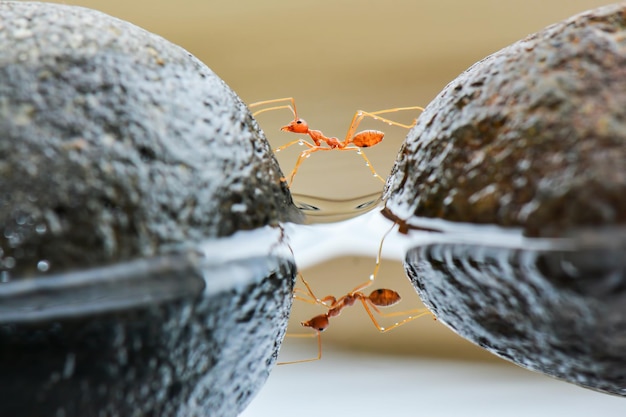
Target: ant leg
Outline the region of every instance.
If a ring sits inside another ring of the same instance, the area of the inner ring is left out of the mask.
[[[365,161],[366,165],[370,170],[372,172],[373,176],[379,179],[384,184],[386,181],[376,172],[368,158],[366,156],[364,152],[358,147],[347,147],[343,148],[336,148],[337,150],[344,151],[357,151],[357,154],[361,156]]]
[[[277,153],[287,148],[296,144],[304,145],[308,147],[309,149],[314,148],[315,148],[315,146],[302,139],[298,139],[288,143],[275,149],[274,152]],[[289,184],[288,182],[288,187],[290,187],[293,181],[295,174],[296,169],[294,169],[291,174],[290,177]],[[286,181],[286,178],[282,177],[281,178],[281,182]]]
[[[316,147],[303,139],[297,139],[275,149],[274,152],[279,152],[287,148],[296,144],[304,145],[310,148]]]
[[[374,305],[365,298],[360,298],[361,302],[368,315],[373,323],[378,329],[381,332],[387,332],[403,325],[411,321],[430,313],[431,312],[426,309],[411,310],[404,312],[399,312],[390,314],[393,315],[400,315],[416,311],[418,313],[414,315],[410,315],[403,320],[395,323],[388,327],[384,327],[379,324],[370,308],[374,309],[377,313],[384,317],[385,315]]]
[[[369,280],[365,282],[354,288],[351,292],[354,293],[362,290],[373,284],[374,280],[376,279],[380,267],[382,255],[382,249],[386,238],[392,231],[397,224],[395,221],[386,233],[382,237],[379,246],[376,258],[375,265],[374,269],[372,273],[369,277]]]
[[[336,301],[335,297],[331,295],[321,298],[322,299],[316,298],[309,298],[312,296],[308,292],[299,288],[294,288],[294,294],[293,298],[299,301],[308,302],[306,303],[312,304],[321,305],[327,308],[332,308],[332,307]],[[306,298],[298,295],[295,293],[303,293],[307,296]]]
[[[372,172],[373,176],[377,178],[384,184],[387,181],[376,172],[371,163],[363,151],[358,147],[334,148],[321,147],[315,146],[301,139],[290,142],[276,149],[275,152],[279,152],[284,149],[297,143],[303,144],[309,147],[309,149],[301,153],[290,176],[289,187],[291,185],[299,167],[306,158],[310,157],[311,153],[319,151],[328,151],[332,150],[347,151],[357,151],[357,154],[363,158],[368,168]]]
[[[294,288],[293,293],[293,298],[296,300],[309,303],[310,304],[320,304],[321,300],[320,299],[312,298],[308,292],[300,288]],[[299,294],[303,294],[304,295],[299,295]]]
[[[414,106],[410,107],[403,107],[381,110],[373,112],[368,112],[361,110],[357,110],[354,115],[343,143],[349,143],[357,130],[358,126],[365,116],[381,121],[388,124],[406,128],[411,128],[416,124],[417,118],[411,125],[403,124],[380,116],[378,115],[383,114],[401,111],[416,110],[424,111],[424,108],[419,106]]]
[[[271,107],[259,110],[253,113],[252,116],[255,117],[260,114],[265,112],[270,111],[286,108],[290,109],[295,118],[297,119],[297,112],[294,97],[287,97],[285,98],[266,100],[253,103],[247,106],[250,108],[261,106],[267,104],[279,103],[282,102],[289,101],[291,102],[290,106],[289,104]]]
[[[400,316],[404,316],[415,317],[415,318],[420,317],[429,313],[431,312],[429,310],[425,308],[420,308],[422,309],[415,309],[395,312],[387,313],[381,311],[379,312],[382,318],[383,317],[388,318]]]
[[[311,288],[309,283],[305,280],[301,273],[299,275],[302,281],[306,288],[305,290],[298,288],[294,289],[294,298],[299,300],[313,304],[319,304],[329,308],[334,305],[336,301],[335,297],[331,295],[324,297],[321,299],[316,296],[313,292]],[[302,293],[306,294],[309,298],[305,298],[297,295],[295,293]]]
[[[319,151],[328,151],[334,148],[330,148],[314,146],[306,142],[305,143],[311,147],[307,150],[303,151],[298,158],[294,167],[290,175],[288,186],[291,187],[295,176],[299,168],[303,161],[309,157],[313,153]]]
[[[328,296],[320,299],[314,294],[310,284],[306,281],[301,273],[297,274],[306,288],[306,290],[299,288],[294,288],[294,298],[306,302],[313,304],[320,304],[329,309],[336,301],[335,296]],[[321,332],[317,329],[315,333],[301,333],[291,334],[287,333],[285,337],[308,338],[317,336],[318,353],[317,357],[299,360],[280,362],[276,365],[282,365],[309,362],[320,360],[322,355],[321,338]],[[304,298],[296,295],[295,292],[298,292],[306,294],[308,298]],[[330,305],[325,302],[330,301]]]
[[[373,281],[376,277],[378,273],[380,267],[384,242],[387,237],[392,231],[397,224],[394,222],[387,232],[382,236],[379,246],[376,258],[375,267],[373,272],[370,277],[370,281]]]
[[[374,112],[368,112],[361,110],[356,111],[353,117],[341,147],[340,150],[356,150],[359,155],[365,160],[366,165],[370,170],[374,176],[384,183],[385,181],[375,170],[363,151],[358,147],[347,147],[354,139],[355,133],[359,125],[363,119],[366,116],[385,123],[405,128],[411,128],[416,124],[417,119],[410,125],[397,122],[380,116],[380,114],[411,110],[418,110],[423,111],[424,109],[419,106],[413,106],[411,107],[403,107],[381,110]],[[370,145],[377,143],[382,139],[382,132],[380,132],[381,136],[378,140]]]
[[[385,313],[375,304],[370,300],[368,301],[362,298],[362,301],[367,301],[370,308],[374,310],[378,315],[385,318],[401,316],[410,316],[412,317],[416,315],[420,317],[430,312],[425,308],[407,310],[394,312]]]
[[[416,123],[417,117],[412,124],[408,125],[409,124],[404,124],[394,121],[378,116],[379,114],[383,114],[401,111],[414,110],[418,110],[423,113],[424,108],[419,106],[412,106],[410,107],[404,107],[388,109],[378,111],[374,112],[367,112],[363,111],[363,115],[371,117],[376,120],[378,120],[391,125],[402,127],[409,129],[413,127]]]
[[[299,337],[305,338],[318,336],[317,337],[318,353],[317,357],[310,358],[298,360],[281,362],[278,362],[277,365],[284,365],[301,363],[310,362],[316,361],[321,359],[322,355],[321,332],[316,330],[316,334],[302,334],[304,333],[297,334],[287,334],[286,337],[296,337],[301,338]]]

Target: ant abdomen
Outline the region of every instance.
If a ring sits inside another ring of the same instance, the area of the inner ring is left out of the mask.
[[[366,130],[359,132],[352,137],[351,143],[358,147],[370,147],[376,145],[382,141],[384,136],[384,132],[379,131],[375,130]]]
[[[401,299],[400,295],[396,291],[389,289],[379,289],[372,291],[368,297],[372,304],[382,307],[390,306],[398,303]]]

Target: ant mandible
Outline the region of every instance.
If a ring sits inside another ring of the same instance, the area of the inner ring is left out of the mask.
[[[311,328],[316,331],[318,350],[318,354],[315,358],[277,363],[281,365],[315,361],[321,359],[322,354],[321,337],[321,332],[327,329],[330,324],[330,319],[339,315],[347,307],[353,306],[359,300],[372,322],[380,332],[387,332],[420,317],[431,313],[426,309],[419,309],[385,314],[378,308],[391,306],[396,304],[402,299],[396,291],[384,288],[375,290],[367,295],[360,291],[372,283],[368,282],[355,288],[347,294],[339,298],[330,295],[320,299],[315,296],[310,286],[300,273],[301,279],[306,288],[306,292],[296,287],[294,299],[322,305],[328,309],[326,313],[321,314],[301,323],[302,326]],[[402,320],[388,327],[381,326],[376,319],[374,312],[383,317],[391,317],[401,315],[409,315]],[[307,297],[299,296],[297,292],[305,292]]]
[[[403,124],[378,116],[387,113],[410,110],[425,110],[418,106],[393,108],[372,112],[358,110],[354,115],[343,142],[334,137],[327,137],[321,131],[310,129],[308,124],[305,120],[298,117],[296,106],[293,96],[284,98],[256,102],[249,105],[250,108],[257,107],[262,105],[289,102],[291,104],[284,104],[262,109],[253,113],[253,118],[264,112],[282,109],[290,109],[294,116],[294,120],[280,129],[284,131],[308,135],[313,140],[314,145],[302,139],[295,140],[275,149],[275,152],[279,152],[295,144],[305,145],[308,149],[301,152],[290,175],[288,186],[292,184],[295,176],[302,162],[314,152],[331,150],[354,151],[361,155],[373,175],[384,183],[385,181],[375,170],[361,148],[370,147],[380,143],[385,133],[377,130],[365,130],[355,133],[360,123],[366,116],[385,123],[409,129],[416,124],[417,118],[410,124]],[[322,146],[323,142],[328,146]]]

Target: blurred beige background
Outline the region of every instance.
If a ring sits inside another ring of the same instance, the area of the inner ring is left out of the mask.
[[[426,105],[449,82],[469,66],[489,54],[546,26],[575,14],[607,3],[601,0],[471,0],[395,0],[372,2],[357,0],[183,0],[178,2],[157,0],[78,0],[62,2],[93,8],[131,22],[184,47],[208,65],[248,103],[287,96],[295,96],[300,115],[315,128],[342,139],[356,109],[375,110],[403,106]],[[462,340],[442,325],[427,318],[418,320],[387,334],[379,335],[359,306],[336,318],[324,336],[324,345],[357,350],[374,350],[380,353],[422,355],[475,360],[497,360],[490,355]],[[338,198],[352,197],[375,191],[380,188],[359,157],[349,152],[317,153],[304,163],[293,187],[296,192]],[[302,272],[320,295],[345,293],[368,277],[374,265],[374,258],[343,257]],[[383,178],[389,171],[406,131],[372,123],[363,124],[386,131],[386,140],[366,152]],[[403,309],[417,308],[420,304],[399,263],[389,261],[382,264],[379,285],[396,289],[404,295]],[[293,138],[277,129],[292,117],[287,110],[261,115],[258,120],[275,147]],[[294,309],[294,320],[300,321],[320,312],[298,302]],[[284,173],[291,172],[298,150],[280,153]],[[309,349],[301,355],[307,357],[316,354],[315,341],[311,339],[297,342]],[[391,116],[408,122],[417,114],[399,114]],[[303,331],[297,324],[292,329]]]

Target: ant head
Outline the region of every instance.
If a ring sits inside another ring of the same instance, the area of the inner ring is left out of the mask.
[[[400,295],[397,292],[390,289],[378,289],[373,291],[368,297],[369,299],[374,305],[384,307],[393,305],[399,302],[401,299]]]
[[[287,125],[282,127],[281,130],[296,133],[306,134],[308,131],[308,125],[306,121],[304,119],[296,118],[291,122]]]
[[[305,327],[309,327],[321,332],[322,331],[323,331],[327,328],[329,324],[329,320],[327,316],[323,314],[314,317],[311,319],[307,321],[302,322],[301,325]]]

